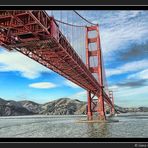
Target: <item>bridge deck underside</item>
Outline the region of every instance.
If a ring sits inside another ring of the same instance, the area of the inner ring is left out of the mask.
[[[79,63],[73,59],[73,55],[71,55],[62,48],[60,44],[56,43],[56,41],[51,37],[49,41],[39,41],[35,42],[33,41],[26,44],[27,45],[22,44],[13,46],[14,45],[8,46],[18,51],[35,60],[36,61],[49,68],[77,84],[85,89],[96,91],[97,84],[92,83],[91,76],[88,76],[85,70],[81,67]],[[99,85],[98,88],[99,90]]]

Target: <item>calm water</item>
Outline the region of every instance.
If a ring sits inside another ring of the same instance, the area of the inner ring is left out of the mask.
[[[77,138],[86,137],[90,138],[117,137],[148,137],[148,114],[146,113],[138,113],[134,114],[121,114],[116,117],[111,118],[119,120],[119,122],[99,123],[78,123],[75,121],[87,119],[86,118],[86,116],[44,116],[39,115],[37,116],[22,116],[4,117],[0,117],[0,137],[79,137]]]

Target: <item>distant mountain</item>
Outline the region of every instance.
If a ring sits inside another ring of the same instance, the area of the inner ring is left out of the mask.
[[[130,107],[126,108],[120,107],[116,105],[115,106],[115,111],[116,109],[117,113],[121,113],[134,112],[148,112],[148,107],[137,107],[139,108]]]
[[[62,98],[60,99],[46,103],[42,105],[42,112],[41,110],[40,114],[55,115],[67,115],[71,114],[69,115],[80,114],[86,114],[86,103],[82,101],[76,100],[72,100],[68,98]]]
[[[34,113],[32,114],[37,114],[41,112],[42,108],[42,105],[32,101],[25,100],[17,102],[24,108],[28,110],[28,111]]]
[[[148,112],[148,107],[139,107],[138,109],[143,112]]]
[[[7,101],[3,99],[0,98],[0,116],[7,116],[24,115],[32,115],[36,114],[53,115],[67,115],[82,114],[86,114],[86,102],[80,101],[76,99],[74,100],[72,100],[68,98],[63,98],[56,100],[43,104],[39,104],[35,102],[27,100],[19,101],[15,101],[11,100]]]
[[[86,102],[82,101],[76,99],[74,100],[67,98],[62,98],[52,101],[48,102],[44,104],[39,104],[35,102],[27,100],[19,101],[15,101],[11,100],[7,101],[1,98],[0,99],[0,116],[8,116],[27,115],[41,114],[46,115],[69,115],[86,114]],[[136,112],[148,112],[148,107],[130,108],[125,108],[115,105],[115,109],[117,113]],[[109,108],[106,107],[107,111],[108,112],[109,112]]]
[[[9,116],[24,115],[29,115],[33,114],[33,112],[28,110],[29,109],[24,108],[19,102],[13,101],[9,100],[11,101],[7,101],[0,98],[0,116]]]

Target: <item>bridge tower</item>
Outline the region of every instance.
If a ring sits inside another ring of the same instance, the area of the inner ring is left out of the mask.
[[[98,78],[98,81],[101,87],[101,89],[99,95],[100,96],[96,96],[97,98],[97,102],[93,102],[95,101],[94,97],[95,95],[94,91],[92,91],[88,90],[87,93],[87,112],[88,120],[92,120],[93,118],[93,112],[98,112],[99,121],[100,120],[104,120],[106,119],[105,112],[104,104],[103,93],[103,83],[102,68],[101,47],[100,43],[99,26],[97,25],[93,26],[89,26],[91,27],[86,26],[86,64],[87,68],[92,72],[90,73],[96,73]],[[90,58],[94,56],[98,57],[97,58],[97,66],[95,67],[91,67],[91,65]],[[90,47],[91,43],[95,44],[96,49],[90,49]],[[89,34],[91,33],[93,32],[95,33],[95,37],[90,37]],[[96,92],[99,90],[95,90]],[[96,105],[96,107],[93,106]],[[98,89],[100,89],[99,87]],[[93,97],[92,95],[93,93]]]
[[[114,102],[113,91],[109,91],[109,96],[112,102],[112,104],[114,105]],[[115,114],[115,109],[113,105],[110,109],[110,114],[113,115]]]

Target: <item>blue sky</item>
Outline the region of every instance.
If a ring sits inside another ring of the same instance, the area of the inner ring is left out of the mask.
[[[126,107],[143,106],[148,106],[148,11],[131,11],[78,11],[80,14],[94,23],[99,23],[100,28],[101,42],[106,73],[109,88],[114,90],[115,104]],[[21,100],[28,99],[40,103],[44,103],[56,99],[63,97],[68,97],[74,99],[79,99],[85,101],[87,100],[85,90],[76,85],[57,74],[21,54],[17,52],[9,52],[2,48],[0,48],[0,97],[7,100]],[[55,17],[59,17],[56,14]],[[48,11],[49,15],[51,13]]]

